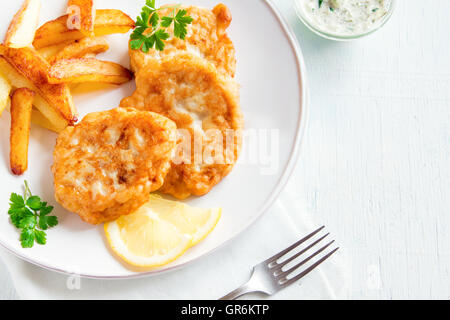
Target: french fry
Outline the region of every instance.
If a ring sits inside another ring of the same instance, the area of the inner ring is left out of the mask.
[[[59,114],[56,109],[49,105],[49,104],[40,94],[36,94],[34,103],[37,108],[54,124],[54,126],[58,128],[58,132],[63,130],[68,126],[68,122],[62,118]],[[20,88],[25,87],[31,90],[35,87],[29,80],[25,78],[14,69],[4,58],[0,57],[0,69],[4,70],[4,75],[11,84],[13,88]]]
[[[73,43],[73,41],[69,41],[71,42],[66,42],[50,46],[42,48],[38,50],[37,51],[41,57],[47,60],[48,61],[52,59],[55,56],[67,46]]]
[[[54,107],[63,118],[70,124],[72,124],[77,121],[77,115],[68,86],[62,84],[58,85],[50,84],[48,81],[48,71],[50,66],[47,61],[40,56],[36,51],[30,48],[12,49],[14,48],[5,48],[1,55],[16,71],[31,82],[36,88],[31,89],[42,96],[50,105]],[[44,115],[46,114],[40,110]]]
[[[11,22],[7,31],[6,36],[4,40],[4,44],[9,47],[16,48],[21,48],[30,46],[33,42],[37,27],[38,27],[41,4],[40,0],[25,0],[20,10],[16,14]]]
[[[46,129],[54,132],[57,133],[61,132],[61,129],[56,127],[45,117],[42,114],[39,110],[34,107],[33,108],[31,114],[31,123],[39,126]],[[6,108],[10,113],[10,102],[9,100]]]
[[[11,103],[11,118],[10,141],[10,164],[13,174],[17,175],[21,175],[28,169],[28,150],[31,120],[31,112],[35,93],[27,88],[20,88],[13,92]]]
[[[0,117],[4,110],[8,105],[10,98],[9,96],[12,89],[12,88],[8,80],[4,77],[2,73],[0,73]]]
[[[106,51],[109,49],[109,45],[105,39],[101,37],[97,37],[93,38],[85,38],[78,40],[73,43],[66,45],[68,46],[63,47],[61,51],[52,57],[48,59],[50,64],[54,64],[56,61],[64,59],[79,58],[85,57],[86,55],[93,54],[98,54]]]
[[[16,88],[26,87],[36,93],[35,101],[35,105],[39,110],[53,125],[61,130],[77,121],[77,114],[75,109],[70,91],[67,85],[63,84],[56,85],[48,83],[48,74],[49,64],[32,49],[28,48],[17,49],[7,48],[3,48],[0,52],[2,56],[0,58],[0,68],[12,86]]]
[[[47,22],[37,30],[33,44],[36,49],[40,49],[49,46],[59,44],[65,42],[79,40],[86,36],[78,30],[74,29],[71,30],[67,25],[68,15],[64,15],[52,21]],[[125,33],[134,28],[135,24],[133,19],[132,19],[122,11],[113,9],[102,9],[100,10],[96,10],[96,15],[94,27],[94,32],[95,36],[100,36],[118,33]]]
[[[49,130],[57,133],[61,132],[61,129],[57,127],[45,117],[37,109],[33,108],[31,116],[31,121],[32,123]]]
[[[82,57],[85,58],[91,58],[96,59],[96,54],[92,53],[87,53],[89,54],[86,54]]]
[[[132,74],[130,71],[119,64],[112,62],[99,60],[91,58],[76,58],[74,59],[68,59],[60,60],[51,66],[48,74],[50,83],[58,84],[61,83],[78,83],[95,82],[115,84],[122,84],[132,80]]]
[[[95,0],[68,0],[68,21],[77,29],[87,37],[91,37],[94,36],[94,26],[96,13],[95,4]]]
[[[131,30],[135,28],[135,23],[133,19],[123,12],[119,10],[113,9],[100,9],[102,10],[97,10],[97,14],[94,29],[95,36],[101,36],[120,33],[126,33]]]

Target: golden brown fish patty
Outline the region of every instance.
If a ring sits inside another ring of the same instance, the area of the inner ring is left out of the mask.
[[[169,56],[157,61],[149,62],[146,68],[139,71],[136,77],[137,88],[134,94],[121,102],[121,107],[130,107],[155,112],[165,116],[174,121],[181,133],[185,132],[182,137],[188,136],[187,146],[190,150],[187,158],[182,155],[181,160],[177,156],[180,152],[180,148],[186,149],[186,140],[180,141],[171,169],[160,191],[182,199],[187,198],[190,194],[200,196],[207,193],[231,171],[238,158],[241,147],[240,133],[243,127],[243,120],[239,103],[238,85],[231,78],[221,76],[213,65],[206,60],[190,54],[183,53],[177,55]]]
[[[226,32],[232,20],[232,16],[229,8],[222,4],[218,4],[212,11],[206,8],[202,8],[194,6],[183,6],[182,9],[186,10],[188,15],[194,19],[191,25],[187,26],[187,35],[185,41],[174,37],[167,41],[163,52],[152,49],[146,54],[139,50],[130,50],[131,64],[134,73],[146,68],[147,62],[154,59],[158,60],[175,54],[184,53],[190,53],[202,58],[213,64],[222,75],[234,77],[236,66],[235,49],[233,44]],[[164,9],[159,12],[161,16],[171,15],[173,9]],[[170,30],[172,34],[174,30]]]
[[[54,175],[55,195],[57,201],[65,208],[76,213],[86,222],[94,224],[110,221],[132,212],[147,201],[149,193],[158,189],[162,186],[164,179],[170,168],[170,159],[176,145],[176,125],[170,120],[158,114],[146,111],[129,110],[120,108],[104,112],[92,113],[88,115],[76,126],[67,128],[59,135],[54,152],[54,163],[52,170]]]

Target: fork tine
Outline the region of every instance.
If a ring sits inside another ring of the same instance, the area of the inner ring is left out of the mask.
[[[318,229],[300,240],[292,245],[286,249],[268,259],[263,262],[266,263],[270,263],[277,260],[281,257],[288,253],[297,247],[301,244],[306,241],[325,228],[325,226],[323,226]]]
[[[297,281],[302,278],[308,274],[326,260],[337,251],[341,248],[338,247],[323,257],[305,270],[293,278],[288,280],[285,282],[280,284],[283,288]]]
[[[331,233],[327,233],[327,234],[323,236],[308,246],[304,249],[294,255],[288,259],[279,264],[277,264],[273,270],[275,271],[280,269],[300,256],[316,245],[329,235]],[[327,246],[331,244],[333,241],[327,245]]]
[[[333,240],[318,250],[302,261],[298,263],[298,264],[279,274],[276,276],[286,276],[288,275],[299,268],[301,266],[316,256],[323,251],[333,243],[334,243],[334,240]]]

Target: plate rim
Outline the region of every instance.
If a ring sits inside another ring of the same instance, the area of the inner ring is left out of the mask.
[[[288,40],[295,55],[297,63],[297,70],[299,78],[300,101],[301,101],[299,117],[297,123],[297,130],[295,136],[294,146],[291,152],[289,159],[271,196],[264,203],[254,218],[250,219],[245,226],[233,234],[226,240],[221,243],[214,248],[204,253],[193,259],[172,267],[133,274],[120,276],[105,276],[77,273],[76,275],[82,278],[104,280],[134,279],[159,275],[181,269],[211,254],[227,245],[257,222],[272,206],[286,186],[295,168],[299,158],[304,136],[308,125],[308,113],[309,109],[308,100],[308,92],[307,73],[303,55],[299,42],[292,28],[288,23],[280,11],[271,0],[262,0],[268,7],[275,16],[280,24]],[[65,275],[73,275],[73,273],[57,268],[49,266],[22,255],[0,241],[0,246],[13,255],[22,260],[44,269],[50,271]]]

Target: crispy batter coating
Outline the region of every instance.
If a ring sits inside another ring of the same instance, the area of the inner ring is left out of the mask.
[[[149,193],[160,188],[170,167],[170,160],[176,146],[176,125],[170,120],[158,114],[146,111],[129,110],[120,108],[104,112],[91,113],[74,127],[68,127],[59,135],[54,152],[54,162],[52,169],[54,175],[55,195],[57,201],[65,208],[76,213],[86,222],[94,224],[110,221],[132,212],[147,201]]]
[[[233,44],[226,32],[232,20],[232,16],[229,8],[222,4],[218,4],[212,11],[208,9],[194,6],[186,6],[182,7],[194,20],[192,24],[187,27],[188,31],[185,41],[174,37],[166,42],[165,50],[161,52],[153,49],[147,54],[139,50],[130,50],[131,61],[131,65],[134,72],[138,72],[143,69],[149,60],[159,59],[183,52],[193,54],[205,59],[213,64],[221,74],[234,77],[236,66],[235,49]],[[160,11],[161,16],[171,15],[171,9],[165,9]]]
[[[238,158],[241,147],[241,131],[243,127],[243,120],[239,103],[238,86],[232,78],[222,76],[213,65],[204,59],[188,53],[182,53],[165,57],[158,61],[147,62],[146,67],[139,71],[136,78],[137,89],[131,97],[124,99],[121,103],[121,107],[152,111],[163,115],[173,120],[180,131],[178,148],[173,161],[171,170],[167,176],[163,186],[160,191],[174,196],[181,199],[194,195],[200,196],[206,194],[230,172]],[[186,158],[186,146],[189,150]]]
[[[132,68],[135,72],[137,89],[132,96],[123,100],[120,106],[156,112],[174,120],[179,130],[178,147],[170,170],[160,191],[182,199],[195,195],[200,196],[207,193],[231,171],[239,155],[242,143],[240,134],[243,127],[243,120],[239,103],[239,89],[234,79],[236,66],[235,49],[226,32],[232,20],[231,12],[225,5],[219,4],[212,10],[193,6],[183,7],[194,20],[188,27],[188,32],[185,40],[173,38],[168,41],[164,51],[151,50],[147,55],[139,50],[130,50]],[[160,15],[169,15],[171,9],[164,9]]]

